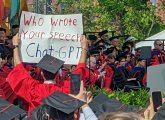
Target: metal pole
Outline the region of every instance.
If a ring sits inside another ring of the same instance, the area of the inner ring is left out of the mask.
[[[36,9],[37,11],[36,12],[38,13],[38,0],[36,2]]]
[[[163,51],[164,49],[164,39],[163,41]]]

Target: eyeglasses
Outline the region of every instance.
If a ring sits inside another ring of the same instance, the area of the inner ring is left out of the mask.
[[[104,37],[108,37],[108,35],[104,35]]]
[[[163,44],[157,44],[155,45],[162,46],[163,46]]]
[[[100,55],[93,55],[94,57],[98,57]]]

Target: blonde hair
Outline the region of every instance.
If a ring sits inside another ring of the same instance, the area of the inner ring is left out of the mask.
[[[130,112],[115,112],[113,113],[106,113],[102,114],[99,118],[99,120],[144,120],[141,116],[136,113]]]

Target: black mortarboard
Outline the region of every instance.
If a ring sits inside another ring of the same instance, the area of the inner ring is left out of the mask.
[[[125,46],[131,45],[131,47],[134,47],[134,42],[133,41],[130,41],[126,42],[122,45]]]
[[[127,55],[128,55],[132,56],[131,55],[129,51],[124,51],[126,52],[122,52],[121,55],[125,56],[127,59]]]
[[[119,36],[114,36],[108,39],[111,41],[115,39],[119,39]]]
[[[0,99],[0,119],[3,120],[10,120],[17,117],[21,117],[21,115],[27,113],[25,111],[16,106],[12,104],[11,104],[5,100],[1,98]]]
[[[36,65],[39,67],[44,70],[45,70],[54,74],[58,71],[61,66],[62,68],[62,66],[64,63],[65,62],[61,60],[51,56],[47,54],[40,60],[40,62]]]
[[[103,45],[99,45],[97,48],[97,49],[106,47]]]
[[[89,40],[94,41],[98,40],[96,39],[98,38],[94,35],[90,35],[88,36]]]
[[[105,50],[104,53],[106,55],[107,55],[113,52],[115,48],[116,47],[110,47],[112,48],[107,48],[106,52]]]
[[[123,47],[122,45],[122,50],[128,49],[128,51],[130,51],[130,47],[124,45]]]
[[[144,46],[139,49],[141,49],[140,56],[139,58],[142,59],[147,59],[151,58],[151,46]]]
[[[0,28],[0,31],[4,31],[6,34],[6,29],[2,28]]]
[[[77,99],[66,94],[59,91],[57,91],[55,92],[46,98],[45,98],[42,100],[44,105],[46,105],[50,106],[50,108],[48,112],[50,112],[47,114],[50,114],[54,119],[61,120],[72,120],[73,118],[74,111],[79,108],[83,105],[85,104],[85,103]]]
[[[98,46],[99,44],[100,43],[104,43],[105,45],[105,41],[104,40],[100,40],[96,42],[95,45]]]
[[[18,28],[19,28],[19,25],[12,25],[12,27],[13,29]]]
[[[96,54],[100,54],[100,52],[98,50],[94,49],[90,51],[90,55]]]
[[[105,30],[103,31],[98,34],[100,37],[105,34],[108,33],[108,30]]]
[[[7,36],[8,39],[12,39],[14,37],[12,36]]]
[[[118,61],[120,61],[124,58],[126,58],[125,54],[124,53],[122,54],[117,56],[116,59]]]
[[[103,113],[108,112],[116,112],[120,111],[131,112],[131,111],[133,112],[139,110],[139,108],[135,106],[128,106],[123,104],[119,101],[115,99],[111,99],[104,95],[104,94],[101,93],[95,97],[89,104],[90,108],[94,111],[97,116],[98,116]]]

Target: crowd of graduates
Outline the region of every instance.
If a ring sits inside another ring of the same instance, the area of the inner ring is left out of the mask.
[[[121,45],[122,41],[121,40],[121,36],[114,36],[110,37],[108,36],[108,32],[109,31],[105,30],[101,32],[100,32],[96,38],[96,35],[89,35],[88,39],[90,41],[88,53],[87,68],[89,68],[90,72],[89,71],[90,77],[89,78],[91,83],[88,83],[88,78],[86,78],[85,85],[87,86],[91,84],[95,86],[96,85],[102,88],[104,88],[108,90],[120,90],[129,88],[136,89],[147,86],[147,69],[145,69],[149,66],[155,65],[162,64],[165,62],[165,54],[163,48],[163,42],[160,40],[155,40],[154,45],[154,50],[150,48],[149,53],[147,53],[148,50],[144,52],[144,48],[146,47],[136,48],[135,43],[135,38],[130,36],[127,36],[124,40],[123,44]],[[144,57],[148,54],[152,54],[149,58]]]
[[[71,73],[80,74],[85,88],[97,86],[108,91],[121,90],[129,91],[130,89],[135,90],[147,87],[147,72],[146,70],[147,66],[156,65],[165,63],[165,54],[163,48],[163,44],[161,40],[157,40],[153,43],[155,48],[151,50],[151,58],[147,59],[143,58],[141,54],[142,48],[136,48],[135,43],[135,37],[127,36],[122,44],[121,40],[121,36],[114,36],[110,37],[108,31],[106,30],[94,35],[90,35],[86,36],[88,42],[81,41],[82,53],[78,65],[61,65],[57,72],[53,73],[46,69],[41,68],[35,64],[31,63],[22,63],[21,58],[19,52],[19,48],[20,42],[17,34],[19,30],[19,26],[14,24],[13,28],[13,36],[8,36],[5,35],[6,31],[4,28],[0,28],[0,94],[2,98],[15,105],[19,105],[23,109],[27,111],[29,116],[34,109],[42,104],[41,100],[46,97],[58,90],[69,95],[70,91],[70,85],[69,81]]]

